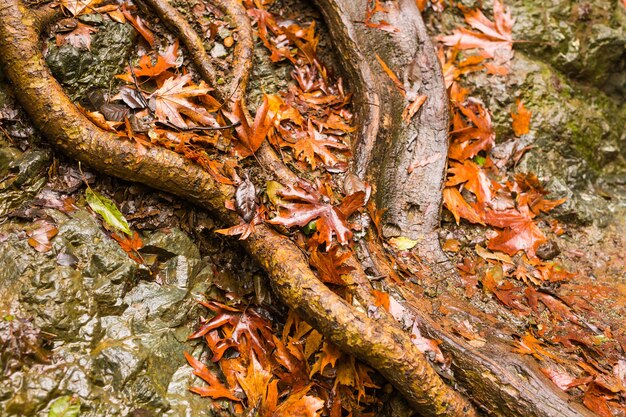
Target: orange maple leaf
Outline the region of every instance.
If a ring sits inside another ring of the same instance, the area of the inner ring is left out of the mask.
[[[492,182],[478,165],[470,160],[466,160],[462,163],[451,161],[448,172],[450,175],[446,183],[447,187],[464,184],[464,188],[473,193],[476,197],[479,203],[483,203],[491,201],[492,197]]]
[[[206,382],[210,386],[198,387],[190,387],[189,390],[204,397],[210,397],[215,399],[220,398],[226,398],[235,401],[240,401],[240,399],[233,394],[204,364],[196,359],[188,353],[184,351],[184,355],[190,365],[193,369],[193,374],[199,377]]]
[[[195,122],[204,125],[218,127],[219,126],[214,115],[208,112],[206,108],[192,101],[191,98],[205,96],[210,90],[203,81],[198,85],[191,85],[191,73],[186,75],[177,77],[171,77],[165,80],[162,86],[151,94],[150,98],[155,99],[155,113],[159,121],[163,123],[170,123],[179,128],[185,128],[189,127],[187,122],[183,119],[183,115]]]
[[[136,77],[157,77],[161,75],[171,68],[176,68],[179,66],[178,59],[178,39],[171,45],[170,45],[164,53],[158,55],[154,64],[152,62],[150,55],[143,55],[140,59],[137,67],[133,68],[133,72]],[[115,76],[130,83],[134,82],[132,75],[129,68],[127,73]]]
[[[481,151],[487,151],[491,149],[495,142],[495,136],[489,111],[477,100],[470,98],[464,104],[456,103],[456,107],[460,112],[456,112],[453,119],[452,143],[451,143],[448,154],[449,158],[459,161],[474,157]],[[467,118],[471,123],[470,125],[462,118],[461,114]]]
[[[515,21],[504,7],[500,0],[494,0],[493,12],[494,18],[493,22],[488,19],[479,9],[469,10],[463,10],[466,22],[477,31],[473,31],[463,28],[455,29],[452,35],[438,37],[438,39],[448,46],[454,46],[461,50],[478,48],[482,50],[485,57],[493,59],[496,55],[496,51],[500,49],[510,51],[513,43],[512,34],[512,27]]]
[[[461,217],[472,223],[484,224],[480,215],[473,206],[470,205],[463,197],[457,188],[453,187],[446,187],[443,192],[443,198],[445,206],[454,216],[457,224],[459,224]]]
[[[322,160],[326,167],[337,167],[342,170],[345,163],[342,161],[330,150],[333,149],[344,152],[348,151],[349,147],[332,135],[327,135],[322,133],[315,129],[311,121],[309,119],[307,134],[293,145],[292,145],[296,158],[307,161],[313,170],[317,167],[316,157]]]

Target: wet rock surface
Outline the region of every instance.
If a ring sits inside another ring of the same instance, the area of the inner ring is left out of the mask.
[[[0,377],[0,416],[44,415],[51,401],[61,396],[72,395],[80,399],[82,416],[128,416],[134,409],[143,408],[159,415],[209,415],[207,402],[187,391],[192,378],[182,353],[194,348],[186,339],[198,317],[197,301],[209,286],[213,275],[211,264],[201,258],[197,248],[180,229],[145,233],[146,254],[158,252],[153,275],[134,261],[106,234],[93,214],[83,208],[68,215],[52,210],[47,212],[56,222],[59,232],[53,240],[53,249],[46,253],[39,253],[29,246],[21,231],[23,224],[11,220],[0,227],[0,287],[4,320],[10,315],[24,318],[51,338],[49,363],[31,363]],[[58,264],[58,253],[67,253],[76,257],[77,263],[71,267]]]
[[[75,99],[85,96],[87,92],[97,89],[108,91],[112,83],[118,82],[111,76],[122,73],[134,47],[134,40],[137,34],[129,23],[123,24],[105,20],[99,15],[84,15],[79,18],[95,30],[91,37],[91,43],[90,48],[78,48],[69,44],[57,45],[54,39],[49,40],[47,47],[46,61],[53,75],[59,79],[71,98]]]
[[[626,119],[624,68],[626,64],[624,23],[626,10],[615,2],[597,0],[584,2],[556,1],[546,2],[513,0],[504,2],[516,20],[513,32],[515,54],[510,63],[510,73],[506,76],[487,75],[485,71],[468,74],[463,85],[471,91],[471,96],[481,99],[490,111],[497,135],[497,144],[494,154],[511,152],[512,147],[531,146],[516,167],[516,172],[535,172],[555,198],[568,197],[566,202],[553,213],[562,220],[583,224],[597,223],[601,225],[626,209],[626,134],[624,130]],[[464,23],[461,9],[447,6],[441,14],[427,13],[427,20],[432,34],[447,34]],[[516,99],[520,99],[532,113],[531,132],[515,139],[511,126],[511,111],[515,111]],[[472,1],[462,1],[464,7],[475,8],[481,5]],[[482,5],[481,9],[489,11],[492,5]]]
[[[141,251],[150,267],[137,265],[107,234],[96,217],[83,207],[70,214],[47,208],[37,213],[53,222],[59,230],[48,253],[37,252],[29,245],[24,231],[33,218],[14,216],[47,186],[53,154],[47,147],[31,146],[35,137],[1,87],[0,92],[0,121],[13,140],[0,139],[0,295],[0,344],[11,323],[22,323],[25,333],[40,340],[46,356],[24,348],[24,357],[0,355],[0,416],[45,416],[52,401],[66,394],[80,398],[82,416],[211,416],[209,401],[187,392],[193,376],[182,355],[195,347],[185,340],[200,314],[195,301],[212,285],[214,266],[204,256],[209,251],[173,222],[170,213],[163,210],[154,218],[144,214],[145,208],[125,196],[135,194],[134,186],[126,187],[121,212],[135,217],[134,225],[141,229],[144,246]],[[626,149],[624,95],[624,10],[617,3],[598,0],[587,2],[529,2],[507,1],[518,20],[514,36],[529,42],[517,44],[509,77],[497,77],[479,73],[468,76],[469,83],[493,113],[500,148],[512,141],[534,146],[519,163],[516,170],[536,172],[555,197],[567,196],[569,201],[556,212],[565,220],[593,224],[595,248],[604,234],[595,227],[624,212],[626,173],[624,162]],[[130,25],[93,21],[88,23],[99,30],[92,35],[91,51],[49,42],[47,58],[52,70],[73,97],[83,97],[90,88],[108,89],[113,75],[122,72],[136,36]],[[258,106],[263,91],[271,92],[288,84],[289,74],[283,68],[267,65],[268,54],[259,49],[250,90],[250,102]],[[514,140],[509,113],[518,97],[533,113],[530,133]],[[232,253],[221,258],[236,274],[220,287],[240,293],[254,291],[237,275],[242,262]],[[447,33],[461,22],[459,11],[449,7],[432,25],[431,34]],[[69,176],[74,185],[63,190],[75,194],[83,179]],[[195,220],[196,227],[212,224],[206,216]],[[556,248],[547,248],[545,257],[556,256]],[[172,199],[170,210],[180,210],[180,204]],[[468,7],[476,6],[471,0],[462,2]]]

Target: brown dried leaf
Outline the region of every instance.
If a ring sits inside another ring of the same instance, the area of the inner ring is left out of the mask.
[[[531,117],[532,113],[525,108],[523,102],[519,99],[517,99],[517,112],[515,113],[511,112],[512,120],[513,118],[512,127],[514,132],[517,137],[521,136],[530,132],[530,125]]]

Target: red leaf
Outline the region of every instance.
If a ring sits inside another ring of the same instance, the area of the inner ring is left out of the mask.
[[[90,51],[91,41],[91,34],[97,32],[97,29],[79,22],[78,21],[76,28],[69,33],[59,34],[56,35],[56,42],[57,46],[61,46],[65,44],[69,44],[79,49],[84,48]]]
[[[34,223],[35,228],[27,231],[26,233],[29,238],[27,243],[38,252],[46,252],[52,249],[52,245],[50,241],[58,233],[58,229],[51,223],[41,220]]]
[[[387,13],[387,8],[382,4],[380,0],[373,0],[373,7],[371,7],[372,2],[369,0],[367,0],[366,14],[364,22],[367,27],[378,29],[385,31],[394,33],[399,31],[399,29],[393,26],[383,19],[379,19],[377,23],[373,21],[374,17],[377,13]]]
[[[165,53],[157,55],[157,60],[155,64],[152,64],[152,61],[149,55],[145,55],[140,58],[138,67],[132,69],[136,77],[156,77],[164,73],[171,68],[175,68],[178,67],[178,39],[173,44],[169,46]],[[119,78],[131,83],[134,81],[129,69],[128,73],[116,76]]]
[[[316,156],[323,162],[326,167],[333,167],[340,166],[345,163],[338,158],[330,149],[333,149],[345,152],[350,148],[334,136],[324,134],[318,131],[309,119],[307,133],[293,145],[288,145],[293,147],[296,158],[306,161],[310,164],[311,168],[315,169],[317,165],[316,160]]]
[[[339,208],[332,205],[327,197],[304,181],[300,181],[297,186],[290,185],[276,193],[283,199],[279,204],[280,214],[269,221],[269,223],[281,225],[289,228],[297,226],[304,226],[316,219],[316,229],[320,236],[320,243],[325,242],[327,247],[331,245],[333,233],[342,245],[347,244],[352,234],[346,223],[346,217]]]
[[[239,139],[247,151],[251,154],[255,153],[261,145],[272,127],[273,117],[276,111],[270,111],[270,103],[267,95],[264,95],[263,102],[257,110],[252,126],[249,125],[245,114],[243,110],[241,101],[234,103],[233,109],[233,113],[225,113],[232,123],[240,122],[240,124],[236,129]],[[278,105],[278,101],[276,101],[275,105]]]
[[[512,27],[515,21],[511,17],[509,12],[505,12],[503,4],[498,0],[494,0],[494,22],[490,21],[479,9],[471,10],[464,10],[465,19],[468,24],[479,32],[472,31],[464,28],[456,29],[452,35],[439,37],[438,39],[448,46],[453,46],[461,50],[478,48],[482,49],[485,56],[489,58],[494,58],[498,49],[511,50],[513,42],[512,37]]]
[[[319,252],[316,248],[311,254],[310,263],[317,271],[320,278],[323,282],[341,286],[350,285],[351,281],[345,276],[350,273],[354,268],[343,264],[351,255],[349,250],[342,254],[337,254],[339,246],[335,245],[326,253]]]
[[[479,203],[485,203],[491,201],[492,197],[492,183],[480,166],[479,166],[470,160],[465,160],[462,164],[457,162],[451,161],[448,173],[451,174],[448,178],[446,185],[448,187],[464,184],[464,188],[473,193],[476,197]]]
[[[143,247],[143,242],[137,231],[134,231],[132,238],[125,235],[119,235],[114,233],[110,236],[117,241],[120,246],[129,256],[132,259],[139,263],[143,263],[143,258],[137,251]]]
[[[146,27],[142,18],[138,16],[135,17],[127,10],[125,2],[122,6],[121,10],[124,16],[129,22],[137,31],[148,43],[153,48],[155,40],[154,33]]]
[[[491,149],[495,142],[495,134],[492,126],[491,117],[487,109],[479,102],[470,98],[463,104],[457,103],[456,106],[465,117],[471,121],[474,127],[465,123],[459,114],[455,114],[453,125],[454,131],[451,132],[453,142],[451,143],[448,154],[449,158],[461,161],[474,157],[481,151],[487,151]]]
[[[454,187],[446,187],[443,192],[443,198],[446,208],[454,215],[457,225],[462,217],[472,223],[484,224],[479,213],[472,206],[467,203],[459,191]]]
[[[488,248],[492,250],[496,250],[504,252],[511,256],[515,255],[518,251],[523,250],[531,257],[535,257],[535,252],[540,245],[548,240],[543,233],[531,219],[521,223],[517,223],[514,227],[499,231],[497,236],[491,239],[488,243]]]
[[[220,398],[226,398],[235,401],[241,401],[224,385],[223,385],[215,375],[211,373],[207,367],[188,353],[184,352],[185,357],[189,364],[193,369],[193,374],[204,380],[210,386],[206,387],[191,387],[189,390],[204,397],[210,397],[215,399]]]

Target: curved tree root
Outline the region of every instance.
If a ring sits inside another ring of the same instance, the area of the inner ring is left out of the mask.
[[[230,82],[222,86],[218,84],[215,77],[216,71],[211,63],[212,59],[206,52],[203,41],[189,23],[174,7],[170,5],[168,0],[143,0],[176,35],[183,41],[189,55],[194,62],[198,71],[204,80],[216,89],[216,98],[226,103],[239,101],[245,93],[252,66],[253,43],[252,30],[249,20],[242,6],[231,0],[223,0],[219,2],[226,14],[230,16],[237,29],[237,40],[234,51],[235,60],[233,64],[233,71]]]
[[[254,45],[252,28],[249,19],[243,6],[235,0],[216,0],[216,2],[232,20],[237,29],[237,41],[234,52],[235,60],[230,82],[223,87],[216,83],[213,66],[210,64],[211,58],[207,53],[199,36],[181,14],[165,0],[142,0],[154,9],[157,14],[183,41],[191,58],[203,79],[212,86],[216,88],[217,98],[224,102],[229,109],[231,104],[240,100],[245,117],[251,125],[252,120],[245,102],[246,89],[251,71]],[[256,156],[262,167],[269,171],[275,178],[284,184],[292,184],[297,181],[297,177],[290,169],[286,167],[268,143],[264,142],[258,150]]]
[[[315,0],[324,15],[354,91],[358,121],[359,135],[353,169],[360,176],[374,181],[378,206],[387,209],[382,231],[388,236],[400,234],[419,241],[415,249],[420,257],[438,278],[459,281],[456,270],[441,249],[437,235],[448,145],[448,99],[436,54],[414,1],[404,0],[386,3],[389,11],[383,17],[389,24],[399,28],[398,34],[367,27],[363,22],[368,2],[356,2],[349,0]],[[513,331],[506,331],[465,302],[443,295],[437,298],[442,305],[454,305],[464,321],[482,325],[487,344],[481,348],[471,346],[465,339],[445,331],[428,313],[433,307],[425,302],[418,303],[407,288],[395,285],[395,291],[411,301],[404,306],[415,315],[423,333],[443,343],[439,346],[454,359],[451,366],[457,382],[470,392],[474,400],[490,413],[509,416],[591,416],[590,412],[579,404],[570,403],[568,396],[553,385],[540,371],[536,363],[513,353],[510,347]],[[377,51],[385,63],[404,81],[407,88],[411,86],[411,72],[421,86],[419,93],[429,96],[420,111],[408,122],[401,120],[400,114],[407,101],[384,71],[376,56]],[[367,244],[359,248],[383,277],[391,267],[382,259],[377,259],[376,253],[382,253],[380,248],[371,253]],[[360,275],[358,282],[367,281],[363,271],[358,264],[352,275]]]
[[[76,108],[47,69],[37,41],[38,35],[36,18],[20,0],[6,0],[0,7],[0,59],[4,72],[19,93],[19,100],[36,125],[52,143],[69,156],[85,163],[104,173],[167,191],[210,209],[227,224],[238,223],[236,216],[224,208],[224,203],[232,197],[234,188],[215,182],[207,172],[179,155],[163,148],[151,147],[141,150],[132,142],[97,128]],[[379,370],[407,399],[414,408],[424,416],[471,416],[476,414],[469,402],[442,381],[405,333],[392,326],[377,322],[350,306],[321,283],[308,267],[308,262],[293,243],[265,226],[259,226],[256,232],[246,243],[251,253],[267,270],[273,287],[287,305],[299,311],[334,343]]]
[[[448,99],[438,59],[414,0],[405,0],[386,3],[388,10],[382,17],[399,31],[393,32],[367,27],[363,22],[369,2],[346,0],[316,0],[327,22],[341,58],[348,72],[356,103],[365,103],[357,108],[357,121],[360,142],[357,143],[353,169],[360,177],[369,179],[376,187],[377,207],[386,209],[382,223],[383,234],[387,237],[405,236],[418,242],[414,250],[441,277],[453,278],[454,269],[441,249],[437,236],[448,149]],[[426,95],[427,99],[415,116],[407,121],[402,116],[411,89],[413,94]],[[404,85],[406,98],[383,69],[379,58],[394,72]]]

